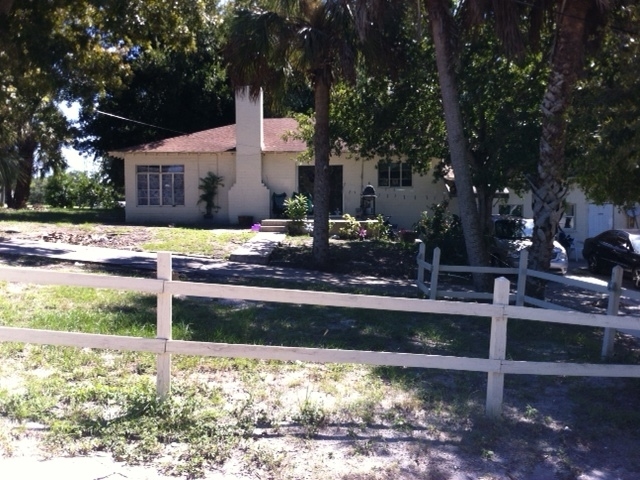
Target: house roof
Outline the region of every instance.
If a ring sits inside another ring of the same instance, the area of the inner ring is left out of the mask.
[[[231,151],[236,149],[236,125],[230,125],[170,138],[119,150],[112,152],[113,154],[120,153],[216,153]],[[279,118],[277,119],[263,119],[263,132],[264,152],[300,152],[306,150],[306,143],[298,139],[289,138],[288,140],[282,139],[285,135],[298,129],[298,122],[292,118]]]

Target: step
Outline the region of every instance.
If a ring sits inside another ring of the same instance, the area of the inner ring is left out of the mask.
[[[269,226],[261,225],[260,230],[260,232],[267,232],[282,233],[286,233],[288,227],[284,226]]]

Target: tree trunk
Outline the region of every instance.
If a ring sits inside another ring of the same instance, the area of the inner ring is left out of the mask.
[[[30,194],[30,189],[35,160],[35,153],[38,143],[32,138],[28,138],[18,144],[18,150],[20,159],[16,185],[12,200],[12,208],[17,209],[25,208]]]
[[[315,112],[314,148],[315,158],[314,200],[313,260],[316,268],[325,269],[329,260],[329,194],[330,184],[329,165],[330,149],[329,126],[330,81],[322,75],[318,75],[314,84]]]
[[[472,157],[467,145],[460,108],[453,62],[453,54],[451,46],[453,26],[448,8],[449,2],[441,0],[426,0],[436,55],[437,66],[447,132],[447,137],[455,179],[459,210],[465,240],[467,256],[471,266],[485,266],[489,264],[488,250],[485,245],[482,227],[473,189],[471,166]],[[486,290],[488,285],[488,275],[474,274],[474,287],[479,290]]]
[[[530,267],[537,270],[548,270],[553,252],[553,240],[557,231],[558,224],[564,210],[564,201],[568,192],[565,158],[565,148],[568,108],[571,102],[571,95],[576,83],[583,59],[585,16],[593,4],[593,0],[574,0],[564,4],[564,10],[558,14],[555,40],[551,58],[551,70],[546,91],[541,105],[542,115],[542,131],[540,143],[540,155],[537,172],[532,191],[533,212],[535,224],[530,259]],[[539,298],[544,295],[545,282],[538,281],[529,284],[530,294]]]
[[[4,199],[7,206],[7,208],[14,209],[13,190],[13,181],[8,179],[4,181],[4,187],[5,199]]]

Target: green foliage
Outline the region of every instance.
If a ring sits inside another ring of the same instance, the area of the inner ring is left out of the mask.
[[[640,9],[636,8],[613,9],[614,24],[626,26],[622,28],[607,28],[601,52],[593,62],[587,62],[580,84],[574,96],[574,108],[569,126],[567,155],[569,159],[571,177],[577,181],[591,200],[604,203],[612,203],[619,206],[633,206],[640,201],[640,45],[633,32],[640,21]]]
[[[46,203],[45,192],[45,187],[49,179],[43,178],[35,178],[32,180],[29,201],[33,205],[41,205]]]
[[[47,204],[54,207],[69,208],[73,206],[72,195],[71,193],[73,186],[71,175],[63,174],[54,175],[48,179],[44,188],[45,192],[45,199]]]
[[[349,214],[344,214],[342,217],[346,223],[340,228],[338,233],[340,238],[353,240],[358,238],[363,239],[366,235],[366,230],[357,219]]]
[[[368,239],[375,240],[388,239],[390,235],[389,227],[385,222],[383,215],[378,215],[376,219],[362,223],[354,217],[349,214],[344,214],[342,217],[346,223],[340,228],[338,233],[340,238],[352,240],[357,239],[363,240]]]
[[[288,223],[288,233],[291,235],[301,235],[305,233],[305,229],[304,220],[306,219],[308,208],[308,200],[306,196],[302,194],[298,194],[291,198],[287,198],[284,202],[285,210],[285,216],[292,221]]]
[[[378,214],[375,221],[367,223],[367,236],[372,239],[376,240],[380,240],[389,239],[391,235],[391,228],[385,220],[381,214]]]
[[[47,178],[44,187],[44,197],[47,204],[53,207],[70,208],[74,207],[83,208],[113,208],[117,203],[117,195],[113,188],[102,179],[98,173],[94,173],[90,175],[84,172],[72,172],[68,173],[62,172]]]
[[[215,198],[218,192],[218,187],[224,186],[223,181],[223,177],[219,176],[212,172],[209,172],[205,177],[200,179],[199,188],[201,192],[198,200],[198,204],[205,203],[205,218],[211,218],[213,211],[217,211],[220,207],[215,204]]]
[[[466,252],[463,233],[459,217],[449,212],[447,202],[442,202],[431,206],[432,214],[427,211],[422,213],[420,218],[414,227],[426,247],[426,257],[431,259],[433,255],[433,251],[437,246],[441,251],[441,263],[446,264],[458,265],[463,265],[467,264]]]

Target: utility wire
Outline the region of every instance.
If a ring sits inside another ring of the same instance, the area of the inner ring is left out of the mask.
[[[155,128],[181,134],[187,135],[189,133],[158,126],[143,122],[127,118],[98,110],[96,110],[97,113],[115,118],[121,120],[130,122],[138,124]]]

